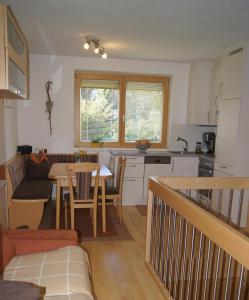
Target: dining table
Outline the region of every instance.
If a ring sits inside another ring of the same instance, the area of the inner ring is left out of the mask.
[[[56,181],[56,229],[60,229],[60,216],[61,196],[61,188],[64,188],[69,186],[68,180],[67,167],[68,163],[54,163],[52,166],[48,175],[48,177],[52,180]],[[105,188],[106,184],[105,184],[107,179],[112,179],[113,175],[111,171],[105,164],[101,164],[100,166],[99,185],[101,188],[102,210],[102,229],[105,234],[106,230],[106,205]],[[92,177],[96,176],[96,172],[92,172]]]

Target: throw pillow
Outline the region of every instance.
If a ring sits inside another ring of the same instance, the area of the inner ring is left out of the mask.
[[[48,179],[48,174],[50,169],[50,165],[48,160],[46,159],[38,163],[36,162],[34,162],[31,158],[27,160],[26,167],[26,177],[29,179]]]
[[[48,160],[45,154],[32,154],[31,153],[30,158],[33,162],[37,163],[37,164],[42,162],[46,160],[47,162]]]

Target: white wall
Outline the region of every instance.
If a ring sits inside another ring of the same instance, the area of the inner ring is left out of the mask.
[[[202,132],[208,130],[207,128],[192,126],[186,126],[187,108],[189,76],[190,64],[186,63],[164,62],[154,61],[132,60],[112,59],[104,60],[100,58],[94,58],[39,55],[31,55],[30,60],[30,85],[31,89],[29,101],[19,101],[18,109],[19,123],[19,144],[29,144],[36,148],[47,148],[49,152],[72,152],[74,148],[74,70],[90,70],[144,74],[163,75],[170,77],[169,121],[168,144],[169,148],[182,147],[176,143],[176,134],[190,139],[190,148],[194,149],[195,142],[200,139]],[[45,112],[45,103],[47,99],[45,84],[50,78],[53,82],[52,99],[54,103],[52,115],[52,121],[53,133],[51,137],[49,134],[49,129],[48,116]],[[100,156],[102,161],[107,162],[110,156],[102,149]]]
[[[178,123],[182,124],[186,122],[187,101],[188,89],[188,78],[190,65],[186,63],[163,62],[149,61],[112,59],[104,60],[100,58],[91,58],[31,55],[30,60],[30,84],[31,90],[30,97],[30,101],[19,101],[19,144],[30,144],[34,147],[46,148],[52,152],[72,151],[74,143],[74,70],[91,70],[161,75],[171,76],[170,97],[170,115],[169,117],[170,123]],[[49,131],[47,116],[45,112],[45,103],[47,99],[45,88],[45,83],[50,79],[54,82],[52,99],[54,103],[52,115],[53,133],[51,137]]]

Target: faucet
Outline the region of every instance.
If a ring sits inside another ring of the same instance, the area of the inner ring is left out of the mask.
[[[183,141],[185,144],[184,153],[187,153],[188,151],[188,144],[187,140],[184,139],[180,137],[177,137],[177,141]]]

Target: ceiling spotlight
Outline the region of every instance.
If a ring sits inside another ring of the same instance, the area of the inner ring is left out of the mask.
[[[105,52],[104,51],[101,55],[103,59],[107,59],[107,53]]]
[[[99,54],[100,52],[99,41],[94,41],[95,45],[94,52],[95,54]]]
[[[100,54],[103,59],[107,59],[107,52],[106,54],[105,50],[99,40],[94,38],[90,38],[86,36],[85,37],[85,41],[83,46],[85,50],[88,50],[91,46],[91,49],[93,45],[94,47],[93,52],[96,54]]]
[[[84,46],[84,49],[88,50],[90,46],[90,41],[86,36],[85,41],[83,48]]]

